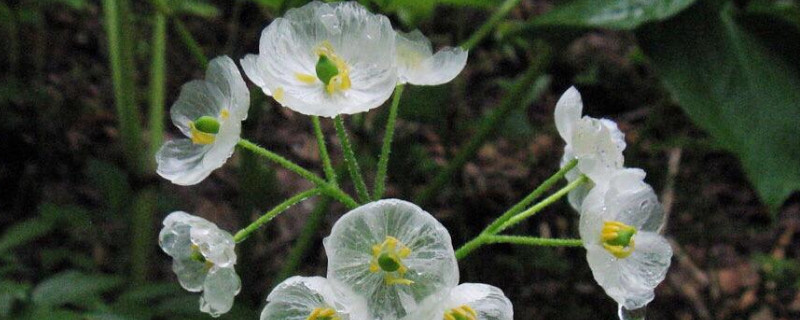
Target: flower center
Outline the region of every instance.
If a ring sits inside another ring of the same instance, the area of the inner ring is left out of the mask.
[[[301,82],[309,84],[313,84],[318,78],[325,86],[325,90],[328,94],[332,94],[338,91],[344,91],[350,89],[351,85],[349,74],[349,68],[346,62],[340,57],[334,53],[334,49],[328,40],[322,42],[313,52],[319,57],[315,67],[316,76],[303,73],[296,73],[295,77]]]
[[[633,238],[637,231],[634,227],[625,224],[617,221],[608,221],[603,224],[601,235],[601,242],[604,248],[610,253],[616,257],[622,259],[630,256],[633,252],[635,247],[635,243]]]
[[[458,307],[448,310],[444,313],[443,320],[477,320],[477,312],[468,305],[463,305]]]
[[[215,136],[219,131],[221,125],[219,119],[224,120],[229,117],[229,112],[224,108],[220,113],[219,118],[208,116],[202,116],[193,121],[189,121],[188,126],[190,127],[191,139],[194,144],[212,144],[215,140]]]
[[[394,237],[387,236],[383,242],[372,247],[372,258],[369,269],[371,273],[385,272],[384,277],[386,285],[394,285],[396,284],[409,285],[413,284],[413,281],[403,278],[408,269],[403,263],[403,259],[407,258],[410,254],[411,250]]]
[[[315,308],[309,315],[305,320],[341,320],[334,309],[325,307],[327,308]]]
[[[205,270],[207,271],[213,267],[214,263],[206,259],[202,254],[198,246],[194,244],[191,245],[191,250],[190,259],[205,264]]]

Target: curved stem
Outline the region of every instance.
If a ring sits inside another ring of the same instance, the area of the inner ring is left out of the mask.
[[[338,137],[341,143],[346,164],[352,180],[353,180],[359,199],[362,203],[370,202],[370,197],[359,166],[357,161],[350,141],[344,125],[343,119],[341,116],[337,116],[334,120]]]
[[[521,0],[506,0],[478,30],[472,34],[468,40],[464,42],[461,46],[464,50],[470,50],[487,36],[502,19],[515,7],[519,4]]]
[[[290,207],[312,196],[320,194],[322,190],[319,188],[314,188],[300,193],[284,201],[271,210],[267,212],[255,221],[235,234],[234,241],[237,243],[241,242],[247,238],[260,227],[270,221],[278,215],[286,210]]]
[[[523,236],[499,235],[490,235],[492,236],[487,236],[485,242],[489,244],[500,243],[506,243],[522,245],[537,246],[554,246],[561,247],[565,246],[572,247],[580,247],[584,245],[581,239],[560,239]]]
[[[391,146],[395,129],[395,125],[398,112],[400,98],[405,87],[401,84],[396,87],[395,89],[390,111],[385,130],[381,152],[378,164],[377,174],[375,179],[373,197],[376,199],[381,199],[385,190],[386,179],[390,154],[391,150]]]
[[[326,146],[325,137],[322,131],[321,126],[320,120],[318,116],[312,116],[312,120],[314,128],[314,132],[316,137],[320,155],[323,163],[323,168],[328,182],[335,186],[337,185],[336,175],[335,171],[332,166],[331,160]]]
[[[498,227],[494,233],[498,233],[534,215],[546,207],[550,205],[569,193],[572,190],[589,181],[589,180],[585,175],[581,175],[580,177],[550,196],[526,210],[510,218],[499,227]]]
[[[270,160],[297,174],[313,183],[322,190],[322,193],[335,199],[351,209],[357,207],[358,203],[350,196],[336,186],[330,184],[314,173],[277,154],[276,154],[245,139],[241,139],[236,145]]]
[[[499,232],[497,229],[514,216],[525,209],[528,205],[548,190],[565,176],[570,170],[576,166],[578,162],[577,159],[573,159],[557,172],[547,179],[520,202],[516,204],[493,222],[485,229],[483,233],[488,234],[493,234]]]

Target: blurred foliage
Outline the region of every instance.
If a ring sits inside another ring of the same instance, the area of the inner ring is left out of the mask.
[[[533,19],[528,23],[527,27],[555,26],[564,27],[600,28],[631,30],[647,23],[662,21],[673,16],[693,4],[697,0],[662,0],[652,1],[630,0],[607,1],[581,0],[573,0],[558,6],[552,10],[540,16]]]

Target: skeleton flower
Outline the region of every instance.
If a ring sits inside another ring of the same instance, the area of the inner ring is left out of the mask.
[[[236,259],[233,237],[227,232],[219,229],[216,225],[202,218],[178,211],[172,213],[165,218],[159,237],[159,244],[163,251],[173,258],[173,270],[176,274],[182,287],[191,292],[203,292],[200,301],[200,310],[216,317],[229,311],[233,304],[234,296],[238,294],[241,286],[239,276],[235,273],[234,266]]]
[[[429,299],[414,313],[406,317],[405,320],[513,320],[513,308],[510,301],[499,288],[484,284],[468,283],[464,283],[452,289],[446,299],[442,300],[437,300]]]
[[[459,273],[449,233],[435,218],[414,204],[402,200],[391,199],[373,202],[352,210],[337,221],[333,227],[330,235],[323,242],[329,261],[327,277],[340,290],[365,298],[368,306],[370,319],[400,319],[415,310],[424,299],[442,299],[458,283]]]
[[[357,320],[366,319],[366,306],[361,299],[337,292],[330,285],[328,280],[322,277],[302,277],[296,276],[288,279],[279,284],[270,294],[267,299],[268,303],[261,315],[261,320]]]
[[[654,288],[664,279],[672,257],[672,250],[665,238],[657,233],[663,222],[663,210],[652,188],[643,181],[645,174],[641,169],[623,169],[616,172],[605,186],[592,188],[583,202],[580,219],[580,234],[587,252],[587,260],[597,283],[619,304],[621,319],[627,319],[625,315],[633,313],[643,313],[644,308],[654,297]]]
[[[222,56],[212,60],[209,64],[205,80],[196,80],[183,85],[178,99],[173,105],[170,112],[173,123],[189,139],[177,139],[166,142],[156,154],[156,160],[158,164],[157,173],[176,184],[183,185],[192,185],[200,182],[214,170],[222,166],[231,155],[240,137],[241,123],[247,116],[249,105],[249,92],[236,65],[228,56]]]
[[[586,116],[581,117],[582,111],[582,103],[580,93],[573,86],[562,95],[557,103],[555,111],[555,121],[558,132],[567,143],[561,163],[562,167],[571,160],[578,159],[577,168],[567,173],[566,177],[571,183],[584,173],[594,184],[585,184],[570,192],[568,198],[571,205],[579,212],[584,198],[593,186],[605,184],[614,172],[622,168],[624,160],[622,153],[626,145],[623,134],[614,122],[606,119],[597,119]]]
[[[363,112],[381,105],[389,98],[397,82],[395,34],[387,17],[370,13],[357,2],[324,3],[315,1],[300,8],[289,10],[284,17],[275,19],[262,33],[258,55],[250,54],[241,60],[242,67],[249,78],[267,94],[272,96],[282,105],[303,114],[331,117],[341,114],[350,114]]]
[[[450,81],[454,78],[465,68],[468,52],[459,47],[453,48],[448,47],[438,51],[434,55],[431,43],[420,31],[416,30],[409,33],[397,32],[396,37],[398,74],[401,83],[409,83],[417,85],[439,85]]]

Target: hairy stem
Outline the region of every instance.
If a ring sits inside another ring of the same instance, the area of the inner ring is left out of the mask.
[[[346,164],[352,180],[353,180],[360,202],[365,203],[371,201],[370,197],[359,166],[353,150],[352,146],[345,128],[343,119],[341,116],[337,116],[334,120],[338,137],[341,143]]]
[[[237,243],[241,242],[246,239],[259,228],[292,206],[310,197],[320,194],[322,190],[319,188],[314,188],[300,193],[290,198],[279,204],[271,210],[267,212],[255,221],[235,234],[234,241]]]
[[[395,125],[398,112],[400,98],[403,92],[404,87],[403,84],[396,86],[385,130],[381,152],[378,164],[377,174],[375,179],[373,196],[376,200],[382,198],[385,188],[389,159],[391,150],[391,146],[395,129]]]

